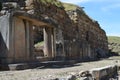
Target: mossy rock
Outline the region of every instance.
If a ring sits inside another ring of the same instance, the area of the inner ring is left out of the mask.
[[[72,11],[77,10],[77,13],[86,15],[82,7],[78,6],[74,4],[66,3],[62,3],[65,10],[66,11]]]
[[[60,1],[56,0],[41,0],[39,1],[47,5],[49,3],[54,5],[58,7],[63,7],[62,3]]]
[[[78,6],[73,4],[67,3],[62,3],[66,11],[71,10],[75,10]]]

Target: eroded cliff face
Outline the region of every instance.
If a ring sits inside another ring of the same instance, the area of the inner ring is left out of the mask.
[[[64,57],[72,59],[72,58],[76,59],[79,58],[83,59],[84,58],[91,58],[100,57],[105,57],[107,52],[108,52],[108,44],[106,34],[104,30],[102,29],[97,21],[93,20],[83,11],[81,7],[75,6],[76,8],[67,10],[64,3],[64,6],[63,3],[59,2],[60,1],[54,0],[57,1],[52,3],[50,2],[42,2],[39,0],[38,1],[34,1],[32,5],[32,9],[33,9],[35,15],[40,16],[45,16],[43,17],[48,18],[53,21],[50,22],[54,22],[56,25],[56,43],[58,47],[57,55],[60,57]],[[65,4],[68,5],[72,5],[70,4]],[[28,5],[27,7],[29,7]],[[63,46],[60,46],[61,45]]]
[[[106,34],[104,30],[100,28],[100,26],[97,21],[92,20],[82,9],[82,8],[75,6],[75,8],[73,9],[66,9],[66,6],[62,3],[57,0],[26,0],[25,2],[21,2],[20,0],[18,5],[19,5],[16,10],[20,11],[24,11],[29,14],[36,16],[38,18],[39,18],[45,22],[50,24],[53,25],[56,33],[56,53],[55,55],[56,59],[82,59],[93,59],[99,57],[105,57],[108,51],[108,44]],[[11,1],[17,3],[19,2],[16,0],[9,0]],[[12,12],[14,9],[15,8],[12,8]],[[65,4],[68,5],[70,4]]]
[[[76,9],[72,10],[66,10],[66,11],[71,19],[75,24],[77,29],[76,32],[77,30],[79,31],[75,33],[78,33],[75,35],[79,35],[79,39],[81,40],[81,44],[84,45],[85,45],[85,47],[83,46],[82,48],[86,48],[87,46],[88,45],[89,45],[92,53],[91,55],[94,56],[99,56],[99,53],[101,57],[102,55],[102,57],[106,55],[105,53],[109,52],[108,51],[108,43],[106,34],[104,30],[102,29],[101,28],[98,22],[92,19],[83,11],[81,7],[77,7],[76,5]]]
[[[49,20],[47,21],[51,24],[55,24],[54,27],[55,25],[56,33],[56,53],[57,51],[56,56],[59,57],[69,57],[76,54],[77,53],[73,51],[73,52],[71,51],[75,49],[72,49],[71,44],[75,38],[76,37],[74,33],[74,23],[73,23],[64,9],[64,7],[63,7],[61,2],[58,3],[60,6],[55,5],[54,3],[52,4],[48,2],[49,3],[44,3],[39,0],[40,1],[37,1],[32,3],[29,2],[29,3],[26,8],[30,9],[26,12],[28,12],[32,11],[34,15],[38,16],[39,17],[41,16]],[[69,55],[70,52],[73,55]],[[31,4],[32,4],[33,7],[31,7]]]

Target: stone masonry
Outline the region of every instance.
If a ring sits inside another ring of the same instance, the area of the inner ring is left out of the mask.
[[[89,60],[96,59],[101,57],[105,57],[107,56],[108,48],[108,44],[106,34],[104,30],[102,29],[97,21],[93,20],[83,11],[81,7],[76,7],[76,9],[72,10],[65,10],[65,8],[60,1],[54,0],[50,2],[47,0],[44,1],[40,0],[3,0],[5,1],[1,1],[2,5],[2,9],[0,13],[0,52],[1,50],[0,57],[0,64],[13,63],[29,62],[34,61],[56,60],[73,60],[71,59],[77,60],[81,60],[81,61],[85,60]],[[34,54],[34,30],[33,30],[35,26],[36,26],[43,29],[44,42],[43,53],[42,59],[36,59],[36,57]]]

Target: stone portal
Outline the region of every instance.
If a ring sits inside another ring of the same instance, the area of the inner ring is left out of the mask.
[[[54,38],[55,40],[54,32],[54,28],[52,26],[41,21],[33,18],[33,16],[31,19],[31,16],[17,15],[15,15],[11,17],[11,15],[9,16],[5,16],[7,15],[0,17],[0,21],[2,21],[7,20],[8,24],[4,23],[4,21],[1,25],[0,23],[1,27],[1,29],[3,28],[3,31],[1,30],[1,37],[0,42],[5,44],[5,49],[0,48],[0,49],[3,53],[4,55],[1,54],[0,57],[1,58],[0,62],[3,63],[15,63],[26,62],[39,60],[40,62],[42,59],[40,61],[39,58],[53,59],[52,58],[54,57],[55,51],[55,43]],[[41,53],[39,52],[35,54],[34,37],[35,33],[34,35],[34,27],[36,26],[42,29],[43,31],[43,46],[42,51],[43,49],[43,54],[42,56],[38,55],[35,55]],[[2,46],[4,45],[0,44],[1,47],[4,47]],[[6,27],[3,27],[1,26],[3,25]]]

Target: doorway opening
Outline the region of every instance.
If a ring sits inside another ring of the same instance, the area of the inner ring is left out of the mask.
[[[33,26],[33,39],[34,53],[34,57],[37,58],[44,57],[44,34],[43,29],[45,28],[37,26]]]

